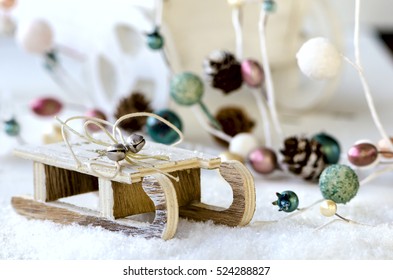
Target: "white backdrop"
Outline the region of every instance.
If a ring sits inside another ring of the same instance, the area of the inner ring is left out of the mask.
[[[145,48],[138,53],[136,49],[144,44],[142,34],[152,30],[154,14],[152,10],[155,0],[114,0],[110,1],[96,0],[19,0],[15,15],[21,23],[32,18],[42,17],[48,19],[54,27],[57,42],[75,47],[76,49],[88,54],[88,69],[93,72],[92,87],[98,98],[98,104],[105,105],[118,98],[111,98],[114,96],[128,94],[131,89],[141,87],[154,92],[155,96],[166,96],[164,89],[168,88],[166,76],[161,74],[166,71],[159,54],[150,52]],[[370,1],[362,0],[362,22],[384,27],[393,26],[393,18],[389,15],[389,11],[393,10],[393,0],[376,0]],[[352,28],[354,0],[327,0],[335,7],[334,11],[339,18],[348,28]],[[218,47],[210,42],[201,43],[201,47],[192,51],[193,57],[190,62],[190,57],[182,55],[187,59],[183,64],[190,70],[199,69],[203,55],[207,54],[207,50]],[[96,65],[104,60],[115,66],[112,71],[116,80],[100,80]],[[210,1],[205,0],[206,4],[205,18],[214,17],[221,22],[225,19],[230,23],[228,11],[222,10],[218,12],[211,7],[218,7]],[[283,51],[279,48],[269,47],[272,62],[278,61],[282,65],[282,60],[286,61],[284,54],[288,57],[288,52]],[[230,30],[224,34],[220,33],[226,49],[234,49],[233,36],[234,31]],[[257,41],[248,38],[249,44],[245,46],[246,54],[256,57],[259,47]],[[201,32],[210,32],[205,28],[204,30],[190,30],[197,37]],[[278,94],[289,90],[277,88]],[[288,1],[296,0],[278,0],[279,4]],[[126,46],[122,46],[121,37],[123,37]],[[198,21],[194,18],[189,18],[189,22]],[[131,31],[124,35],[124,29],[130,31],[131,27]],[[219,2],[226,2],[226,0],[213,0]],[[276,84],[284,84],[277,80]],[[168,23],[173,25],[173,19]],[[327,17],[322,14],[318,17]],[[289,81],[285,76],[286,84]],[[172,0],[166,0],[170,4]],[[323,0],[311,0],[314,2]],[[269,30],[274,29],[271,25]],[[178,43],[179,38],[175,38]],[[127,41],[132,43],[127,45]]]

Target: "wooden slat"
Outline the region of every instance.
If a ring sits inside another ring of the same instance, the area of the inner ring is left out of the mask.
[[[253,177],[247,168],[242,163],[234,161],[223,162],[220,168],[220,172],[223,178],[228,182],[232,189],[233,193],[233,201],[230,207],[226,209],[198,202],[186,206],[180,207],[180,216],[182,217],[200,221],[212,220],[214,223],[232,226],[243,226],[248,224],[251,220],[254,214],[256,205],[255,204],[256,197]]]
[[[56,167],[46,165],[44,166],[45,170],[46,197],[46,201],[53,201],[62,198],[85,193],[98,190],[98,178],[90,175],[84,174],[78,172]]]
[[[178,207],[175,189],[169,179],[161,174],[154,176],[144,178],[143,186],[144,190],[155,205],[155,217],[153,222],[147,226],[135,221],[128,219],[111,220],[100,216],[101,213],[60,202],[40,202],[28,197],[13,197],[11,203],[15,210],[21,215],[35,219],[48,220],[65,225],[76,224],[84,226],[88,225],[102,227],[110,231],[121,232],[128,235],[145,237],[146,238],[159,237],[165,240],[172,238],[176,232],[178,221]]]
[[[112,182],[113,198],[113,214],[114,218],[118,218],[155,211],[154,210],[154,204],[145,192],[141,182],[131,184],[127,184],[115,182]],[[184,206],[196,201],[200,201],[200,168],[194,169],[171,172],[171,175],[179,177],[179,183],[172,179],[172,183],[176,191],[178,206]]]
[[[22,146],[15,150],[14,154],[20,157],[28,159],[48,165],[76,171],[87,174],[92,175],[91,171],[87,166],[88,161],[95,158],[100,154],[95,150],[104,150],[106,147],[84,142],[77,142],[73,144],[74,151],[83,164],[81,166],[77,166],[68,149],[64,143],[58,143],[46,145],[38,147],[32,146]],[[149,156],[168,156],[170,160],[165,160],[147,159],[142,161],[153,165],[155,168],[165,172],[170,172],[195,168],[200,168],[211,169],[218,168],[221,162],[219,157],[182,149],[160,144],[149,142],[140,153]],[[130,165],[123,162],[121,172],[114,180],[123,183],[139,182],[145,176],[151,175],[157,172],[156,170],[148,167],[143,167],[140,165]],[[99,158],[96,162],[105,164],[113,167],[99,167],[98,171],[108,177],[112,176],[114,171],[114,163],[104,156]]]
[[[151,212],[155,211],[155,207],[153,202],[146,193],[142,187],[142,182],[139,182],[131,184],[127,184],[115,182],[112,182],[113,196],[114,201],[113,210],[113,214],[115,218],[120,218],[128,216],[133,215]]]
[[[34,182],[34,199],[38,201],[46,201],[46,182],[45,165],[41,163],[37,162],[33,162]]]

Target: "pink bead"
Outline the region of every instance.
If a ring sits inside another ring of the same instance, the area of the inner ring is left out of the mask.
[[[107,120],[106,115],[101,111],[97,109],[93,109],[89,110],[84,114],[88,117],[92,117],[104,120]],[[90,131],[95,132],[100,131],[100,128],[97,126],[93,124],[89,124],[88,127],[88,128]],[[101,124],[104,126],[106,125]]]
[[[31,53],[42,54],[46,53],[52,50],[53,46],[53,33],[51,28],[49,24],[45,21],[40,19],[35,20],[30,22],[26,24],[22,24],[22,25],[18,27],[16,37],[17,41],[22,48],[26,51]]]
[[[372,164],[377,160],[379,155],[377,147],[370,143],[358,143],[351,147],[348,152],[348,160],[354,165],[359,167],[363,167],[368,166]]]
[[[49,97],[45,97],[47,98],[39,98],[35,99],[30,103],[30,107],[32,111],[36,114],[40,116],[52,116],[58,114],[61,110],[63,106],[61,102],[56,99]]]
[[[262,86],[263,83],[265,78],[264,76],[264,72],[262,68],[258,62],[254,60],[248,59],[242,61],[241,66],[241,71],[243,79],[246,84],[251,87],[258,87]]]
[[[277,157],[274,151],[270,149],[261,147],[263,148],[254,149],[249,155],[249,160],[253,169],[257,172],[263,174],[268,174],[272,173],[276,168],[277,170]]]

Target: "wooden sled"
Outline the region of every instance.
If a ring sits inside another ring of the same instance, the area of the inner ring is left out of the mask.
[[[104,178],[114,174],[114,168],[106,167],[100,167],[99,172],[107,176],[97,176],[84,164],[78,168],[64,143],[35,147],[26,146],[16,150],[15,155],[34,161],[34,197],[12,197],[12,205],[19,214],[30,218],[48,220],[63,224],[73,224],[99,226],[112,231],[120,231],[126,234],[148,238],[159,237],[166,240],[172,238],[176,233],[179,216],[198,221],[204,221],[211,220],[215,223],[231,226],[243,226],[248,224],[252,218],[255,210],[255,190],[253,177],[245,166],[238,161],[221,162],[220,158],[182,149],[154,143],[148,143],[140,153],[147,155],[167,155],[171,159],[167,161],[152,159],[144,160],[160,170],[179,177],[179,183],[154,169],[128,164],[123,165],[119,174],[112,180]],[[200,177],[201,169],[218,169],[223,178],[229,183],[233,192],[233,202],[229,208],[225,209],[201,203],[201,192]],[[99,200],[99,210],[93,210],[58,201],[58,199],[98,190]],[[73,144],[73,149],[82,163],[98,156],[98,150],[103,148],[94,144],[84,142]],[[141,223],[130,218],[131,216],[154,211],[155,217],[153,223]],[[97,162],[101,162],[114,165],[106,156],[97,158]]]

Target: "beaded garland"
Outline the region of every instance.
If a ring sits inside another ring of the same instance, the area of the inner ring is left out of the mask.
[[[319,178],[319,185],[322,195],[325,199],[320,206],[320,210],[323,215],[329,217],[335,215],[340,217],[337,213],[337,203],[346,204],[356,196],[360,186],[359,178],[353,169],[346,165],[338,164],[341,152],[340,147],[336,139],[325,133],[314,135],[311,139],[320,144],[321,157],[328,166],[320,174],[312,175],[313,179]],[[341,64],[341,58],[339,54],[329,42],[322,38],[317,40],[309,41],[299,52],[297,56],[301,70],[311,78],[322,79],[330,78],[336,74]],[[278,169],[276,153],[271,149],[259,146],[257,139],[250,134],[241,135],[244,139],[240,141],[234,137],[230,144],[230,150],[222,158],[241,160],[247,159],[256,172],[262,174],[269,174]],[[214,119],[209,113],[201,101],[204,91],[204,84],[197,75],[187,72],[172,77],[170,94],[179,105],[190,106],[198,103],[208,116],[213,125]],[[348,159],[351,164],[357,167],[368,167],[379,161],[381,155],[387,157],[393,155],[391,150],[384,151],[371,143],[356,143],[348,152]],[[243,60],[240,64],[236,63],[237,78],[241,75],[243,81],[250,87],[260,88],[265,80],[264,70],[257,61],[249,60]],[[285,191],[281,193],[276,193],[277,199],[273,204],[278,206],[280,211],[291,212],[298,210],[299,200],[295,192]],[[148,132],[152,139],[158,142],[169,144],[178,140],[178,136],[169,134],[161,127],[148,120],[146,127]],[[61,110],[62,104],[56,100],[41,100],[44,105],[31,106],[36,115],[46,116],[54,115]],[[154,50],[162,49],[164,45],[164,39],[157,28],[154,32],[147,34],[147,42],[149,47]],[[154,112],[169,121],[182,131],[182,125],[181,120],[174,111],[166,110]],[[14,118],[4,122],[4,130],[10,136],[18,136],[20,132],[20,125]],[[113,161],[119,161],[125,151],[121,145],[108,147],[108,157],[113,157]],[[48,69],[57,63],[55,52],[48,51],[46,55]],[[264,0],[263,9],[267,12],[274,12],[276,8],[275,2],[271,0]],[[312,63],[305,61],[305,56],[309,54],[309,50],[315,50],[315,45],[319,48],[323,45],[322,52],[315,53]],[[329,68],[327,72],[322,71],[323,65],[317,63],[325,56],[334,57],[324,69]],[[143,144],[133,139],[137,142],[127,141],[133,144],[136,152]],[[233,1],[235,6],[241,6],[243,1]],[[387,145],[391,145],[390,141]]]
[[[328,166],[323,172],[320,177],[319,182],[320,189],[322,194],[325,199],[329,199],[337,203],[345,204],[355,197],[358,191],[359,187],[359,180],[357,174],[349,167],[345,165],[339,164]]]
[[[177,103],[181,105],[190,106],[200,102],[204,92],[204,86],[202,80],[196,75],[192,73],[188,72],[184,72],[174,76],[171,80],[170,91],[171,96]]]
[[[177,133],[171,128],[157,119],[152,117],[148,117],[146,123],[147,132],[152,139],[157,142],[164,144],[171,144],[177,141],[179,137]],[[168,109],[159,110],[154,112],[154,114],[159,116],[171,123],[175,126],[181,131],[183,130],[183,125],[181,120],[179,116],[174,112]]]
[[[164,39],[161,35],[158,28],[157,28],[151,33],[147,34],[147,43],[150,49],[155,50],[159,50],[163,48],[164,44]]]
[[[277,201],[272,202],[273,205],[277,205],[279,207],[279,211],[290,212],[292,212],[298,209],[299,201],[298,196],[292,191],[285,191],[281,193],[276,193],[277,199]]]
[[[14,137],[19,135],[20,133],[20,126],[18,122],[17,122],[15,118],[11,118],[11,119],[4,121],[4,130],[7,135]]]

